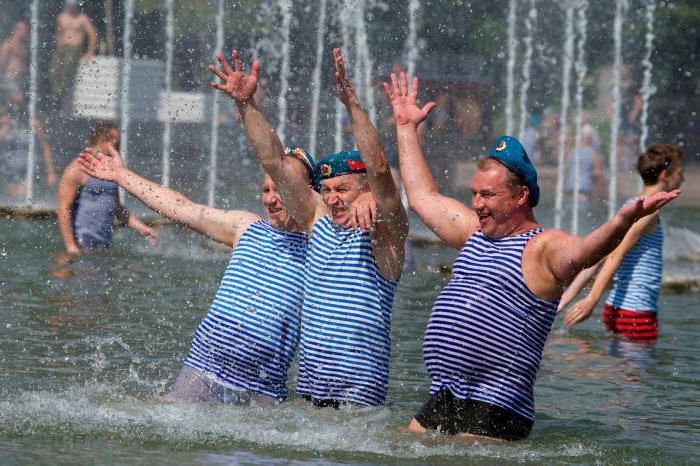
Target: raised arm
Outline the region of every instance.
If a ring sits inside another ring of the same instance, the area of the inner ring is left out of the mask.
[[[646,216],[634,224],[629,230],[622,241],[604,260],[599,272],[596,277],[589,293],[585,298],[573,305],[567,313],[564,321],[566,326],[572,326],[585,320],[590,316],[600,300],[608,285],[612,280],[624,257],[627,253],[633,249],[643,235],[647,232],[654,229],[658,222],[658,213]]]
[[[371,234],[375,242],[373,248],[380,271],[387,277],[398,279],[403,268],[405,239],[408,233],[408,222],[406,213],[401,201],[400,195],[392,175],[390,166],[379,138],[378,132],[362,108],[358,99],[347,78],[340,50],[336,47],[333,51],[336,70],[336,83],[338,97],[345,106],[349,115],[356,144],[367,170],[368,184],[376,202],[378,221]]]
[[[57,203],[57,220],[59,231],[65,246],[66,250],[69,254],[77,254],[80,250],[74,236],[72,222],[72,212],[73,204],[80,188],[82,175],[77,163],[73,161],[65,169],[58,186]]]
[[[426,104],[422,109],[417,106],[418,79],[414,77],[410,94],[408,88],[408,79],[403,71],[398,78],[395,74],[391,74],[391,85],[384,82],[384,89],[391,104],[397,129],[399,164],[404,186],[410,206],[433,232],[448,245],[459,249],[478,228],[478,218],[474,211],[458,201],[440,194],[435,180],[430,171],[420,144],[417,127],[435,106],[432,102]]]
[[[88,148],[79,158],[80,168],[89,175],[98,178],[113,181],[138,199],[148,207],[162,215],[209,237],[216,241],[234,247],[242,234],[251,223],[260,219],[257,215],[244,211],[225,211],[194,203],[178,192],[148,180],[136,174],[124,166],[119,154],[111,147],[111,157]],[[132,228],[137,225],[128,223]]]
[[[229,95],[235,103],[240,113],[247,137],[263,168],[271,177],[281,192],[283,201],[295,220],[310,230],[317,219],[325,214],[325,208],[319,195],[309,187],[305,171],[299,163],[284,155],[284,147],[275,132],[258,107],[253,97],[257,88],[259,63],[256,59],[252,64],[250,75],[245,75],[242,70],[242,65],[238,51],[233,50],[232,55],[235,71],[218,52],[216,57],[222,68],[210,65],[209,70],[222,81],[221,83],[211,82],[212,87]]]
[[[637,221],[656,212],[662,207],[673,200],[681,193],[678,189],[670,192],[662,192],[656,193],[646,198],[640,198],[635,202],[623,207],[618,214],[593,232],[582,238],[557,231],[553,231],[544,244],[543,250],[545,262],[555,279],[563,286],[567,286],[580,271],[593,265],[617,248]],[[644,228],[644,222],[639,228]],[[652,221],[647,218],[646,222]]]

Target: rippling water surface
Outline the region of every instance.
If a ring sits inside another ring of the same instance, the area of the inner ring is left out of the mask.
[[[425,400],[429,383],[421,358],[421,343],[432,300],[447,278],[438,272],[441,265],[451,264],[455,253],[441,248],[416,248],[419,271],[402,278],[393,315],[391,383],[386,407],[317,410],[297,399],[273,408],[220,406],[208,404],[173,405],[157,401],[174,380],[191,341],[193,331],[206,312],[227,261],[227,253],[205,247],[200,238],[175,229],[165,229],[160,247],[149,251],[137,236],[121,229],[116,234],[117,247],[109,254],[94,254],[69,267],[55,265],[54,256],[60,247],[55,225],[48,221],[0,221],[0,464],[268,464],[277,465],[373,463],[378,464],[512,464],[526,462],[555,464],[700,463],[700,347],[697,336],[700,325],[700,294],[691,287],[683,293],[662,295],[661,338],[657,345],[644,346],[609,338],[598,321],[593,319],[570,331],[564,331],[559,318],[548,342],[536,386],[537,419],[529,440],[504,444],[465,443],[433,435],[422,436],[399,433]],[[700,276],[698,264],[680,250],[666,269],[669,275],[691,278]],[[693,235],[685,232],[682,240],[693,243]]]

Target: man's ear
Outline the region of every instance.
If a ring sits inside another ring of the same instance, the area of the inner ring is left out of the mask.
[[[520,206],[527,205],[530,194],[530,188],[524,185],[522,185],[518,187],[518,197],[517,204]]]

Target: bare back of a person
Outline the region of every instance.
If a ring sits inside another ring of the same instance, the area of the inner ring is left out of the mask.
[[[85,22],[90,20],[86,15],[81,13],[75,14],[64,12],[57,17],[57,22],[56,41],[57,47],[76,46],[82,46],[85,39]]]

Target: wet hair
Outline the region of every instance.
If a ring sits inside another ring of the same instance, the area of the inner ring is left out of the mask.
[[[496,158],[490,157],[480,158],[477,164],[477,169],[481,170],[485,170],[489,168],[489,166],[495,163],[506,168],[506,185],[515,196],[519,195],[519,189],[521,186],[528,187],[523,176],[515,172]],[[529,186],[528,188],[528,204],[530,207],[534,207],[529,191]]]
[[[91,133],[89,141],[90,145],[94,145],[102,142],[110,140],[112,136],[112,131],[116,131],[119,132],[119,130],[115,124],[106,120],[101,122],[97,123]]]
[[[679,147],[669,144],[652,144],[647,150],[640,155],[637,165],[637,169],[645,185],[653,185],[657,183],[661,172],[667,169],[673,171],[680,165],[682,157],[682,151]]]

